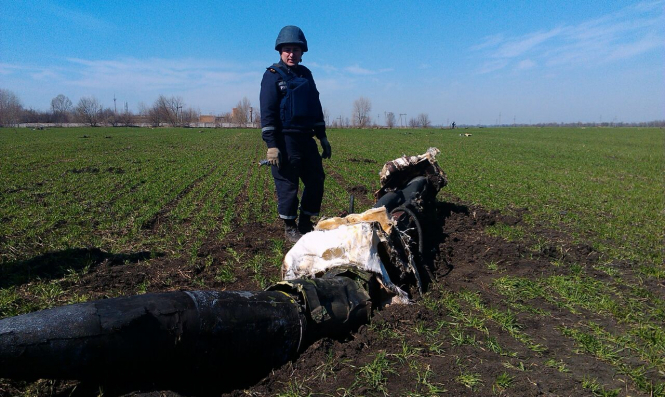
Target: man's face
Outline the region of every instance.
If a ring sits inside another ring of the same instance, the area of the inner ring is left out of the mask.
[[[281,59],[287,66],[291,67],[296,65],[301,62],[302,50],[300,46],[288,44],[286,44],[281,47],[280,53]]]

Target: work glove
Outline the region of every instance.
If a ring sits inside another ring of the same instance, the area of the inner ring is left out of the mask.
[[[278,148],[274,147],[275,148],[268,148],[267,153],[267,159],[269,163],[270,164],[274,166],[280,167],[281,158],[281,154]]]
[[[322,158],[327,159],[331,158],[331,146],[326,137],[320,139],[320,142],[323,150],[322,157]]]

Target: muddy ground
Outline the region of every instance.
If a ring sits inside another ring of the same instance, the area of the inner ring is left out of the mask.
[[[182,396],[191,395],[256,396],[294,395],[333,396],[356,395],[436,395],[430,385],[446,391],[443,395],[575,396],[592,394],[581,386],[582,379],[590,374],[601,384],[622,390],[621,395],[645,395],[622,381],[610,365],[577,351],[572,340],[562,335],[557,327],[592,319],[605,326],[620,327],[593,313],[572,314],[543,300],[529,301],[531,307],[550,312],[552,316],[533,316],[518,312],[517,319],[522,328],[534,341],[547,347],[543,352],[534,352],[493,323],[486,322],[489,333],[508,354],[502,355],[492,351],[484,344],[457,344],[444,332],[436,340],[437,349],[433,350],[432,338],[422,331],[452,321],[446,308],[429,308],[421,302],[411,305],[395,305],[374,313],[371,324],[362,327],[346,340],[321,340],[308,347],[297,359],[278,368],[255,383],[238,390],[224,390],[223,374],[206,385],[186,385],[177,390],[164,390],[157,385],[137,385],[128,390],[119,378],[116,384],[103,386],[57,381],[43,381],[38,385],[4,380],[0,382],[0,395],[7,396],[33,391],[35,395],[98,395],[102,389],[104,395]],[[524,224],[522,216],[528,209],[514,209],[509,215],[472,206],[444,194],[440,199],[436,228],[432,233],[432,269],[435,279],[428,287],[427,298],[436,300],[447,291],[477,290],[486,306],[508,311],[504,298],[489,287],[496,278],[508,275],[535,278],[568,272],[565,267],[553,267],[552,261],[583,266],[588,273],[602,279],[610,276],[592,270],[600,255],[588,245],[576,243],[564,232]],[[98,250],[82,250],[79,254],[94,263],[90,271],[69,288],[69,293],[88,294],[92,299],[105,298],[110,290],[117,294],[135,294],[139,284],[147,285],[147,292],[199,289],[203,280],[207,289],[230,290],[258,290],[259,285],[252,270],[240,267],[235,270],[236,282],[228,283],[218,281],[216,267],[231,260],[231,252],[242,253],[247,257],[272,251],[275,239],[283,238],[280,224],[247,224],[238,234],[204,244],[200,257],[213,257],[213,263],[206,266],[188,266],[183,258],[160,257],[141,262],[142,257],[110,256]],[[524,226],[533,234],[524,240],[512,242],[486,234],[485,228],[499,223]],[[383,354],[392,365],[383,374],[382,382],[373,386],[360,375],[361,368]],[[481,382],[472,388],[459,383],[459,376],[466,370],[480,376]],[[505,389],[495,386],[495,379],[505,371],[513,378],[511,385]],[[545,364],[550,359],[565,362],[567,371],[560,371]],[[265,266],[264,277],[278,277],[278,266]],[[628,263],[614,263],[629,279],[632,273]],[[487,337],[480,331],[466,330],[480,342]],[[663,287],[655,285],[653,291],[662,295]],[[536,252],[533,247],[537,239],[540,243]],[[489,263],[496,264],[495,270],[488,268]],[[404,354],[405,344],[412,354]]]

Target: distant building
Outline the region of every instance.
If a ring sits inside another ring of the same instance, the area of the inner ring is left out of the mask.
[[[199,118],[199,122],[202,123],[215,123],[216,119],[217,118],[213,115],[200,115]]]

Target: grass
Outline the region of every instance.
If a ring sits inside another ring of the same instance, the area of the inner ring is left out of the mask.
[[[456,381],[466,387],[471,389],[475,389],[479,387],[483,383],[480,375],[475,373],[469,372],[463,372],[458,376],[456,377]]]
[[[162,247],[172,242],[168,232],[148,243],[142,230],[164,206],[178,198],[177,205],[170,213],[186,228],[196,227],[203,232],[227,233],[233,227],[227,223],[215,226],[207,221],[219,217],[210,215],[228,208],[245,183],[253,196],[265,194],[262,187],[269,184],[269,174],[246,167],[262,148],[253,131],[213,131],[203,134],[187,129],[158,129],[63,128],[44,131],[6,129],[0,130],[0,183],[6,193],[0,196],[0,235],[6,236],[0,246],[0,258],[3,262],[19,260],[33,254],[75,245],[97,246],[109,251],[117,251],[131,243]],[[491,209],[506,210],[528,208],[527,221],[545,222],[591,241],[597,249],[613,257],[639,262],[646,277],[664,277],[662,249],[665,199],[659,184],[651,182],[661,179],[665,163],[662,147],[663,131],[655,128],[575,129],[506,128],[475,130],[472,139],[460,139],[452,132],[417,131],[404,137],[399,131],[363,132],[352,130],[331,131],[338,159],[367,158],[369,162],[330,162],[325,164],[351,182],[377,188],[376,168],[382,163],[403,153],[421,153],[428,145],[443,148],[440,161],[450,178],[449,193]],[[330,186],[324,204],[333,214],[344,211],[348,197],[341,186]],[[493,225],[488,232],[510,239],[518,239],[525,234],[522,226]],[[248,204],[239,209],[242,221],[261,209]],[[377,133],[389,145],[373,145]],[[101,233],[87,233],[93,227]],[[244,173],[248,179],[234,177]],[[374,147],[371,154],[365,147]]]
[[[591,234],[595,247],[617,257],[648,263],[652,266],[662,263],[663,253],[659,248],[663,239],[664,222],[662,210],[665,202],[660,185],[651,181],[662,180],[665,158],[662,150],[663,130],[643,128],[594,128],[582,130],[574,128],[515,128],[493,129],[473,130],[473,139],[460,139],[454,131],[427,132],[423,131],[404,136],[393,134],[389,140],[391,144],[378,147],[372,143],[376,135],[354,131],[336,131],[333,137],[338,145],[353,142],[354,147],[341,149],[350,151],[350,157],[368,158],[380,164],[387,158],[395,158],[393,147],[399,147],[399,153],[422,152],[425,146],[437,146],[443,149],[441,162],[450,179],[449,190],[451,194],[489,209],[512,209],[529,208],[528,218],[571,230],[579,236]],[[366,175],[370,186],[374,183],[375,164],[365,163],[357,166],[359,177]],[[362,150],[366,147],[373,147],[372,153]],[[347,168],[342,173],[355,171]],[[381,135],[391,135],[388,131]]]
[[[558,361],[557,361],[553,359],[548,359],[545,363],[546,366],[553,368],[559,371],[560,372],[570,372],[570,371],[564,362],[560,360]]]
[[[385,352],[379,352],[371,362],[359,368],[359,381],[367,385],[372,390],[378,391],[387,395],[388,390],[386,388],[387,376],[395,372],[392,361],[388,360]]]
[[[618,396],[621,391],[620,389],[607,390],[594,379],[587,377],[585,377],[582,382],[582,387],[590,391],[593,396],[602,397],[614,397]]]
[[[494,385],[498,391],[503,391],[507,389],[513,385],[514,381],[514,377],[505,372],[502,373],[496,377]]]
[[[537,274],[512,274],[516,259],[482,261],[483,269],[494,279],[491,283],[429,293],[417,303],[425,316],[407,323],[378,322],[367,325],[367,331],[391,348],[378,352],[372,349],[365,366],[330,357],[321,366],[320,377],[289,380],[279,396],[313,395],[313,382],[335,382],[338,372],[353,368],[353,384],[341,384],[337,395],[401,395],[437,395],[457,386],[483,394],[509,394],[516,384],[527,385],[542,367],[578,385],[581,395],[616,396],[617,384],[580,373],[574,362],[577,355],[609,366],[628,387],[646,395],[665,396],[665,301],[654,285],[661,285],[665,277],[663,241],[665,237],[665,197],[662,192],[662,173],[665,168],[664,131],[656,128],[490,128],[474,131],[470,139],[459,139],[457,132],[444,130],[390,131],[333,130],[328,133],[336,152],[325,168],[342,179],[327,178],[322,215],[337,215],[347,209],[349,186],[367,187],[367,200],[378,187],[377,173],[384,162],[404,154],[422,153],[431,145],[442,149],[439,161],[451,182],[439,198],[453,198],[525,220],[515,226],[498,222],[485,228],[483,234],[524,246],[524,261],[551,250],[550,267]],[[35,277],[31,259],[93,246],[110,255],[148,252],[145,266],[162,258],[180,258],[186,265],[182,270],[193,287],[210,288],[210,279],[227,287],[245,270],[259,288],[271,284],[287,248],[281,239],[272,239],[262,252],[224,247],[220,258],[205,251],[205,243],[240,237],[241,227],[253,222],[276,223],[274,202],[274,190],[269,172],[254,166],[265,150],[255,130],[212,130],[201,133],[188,129],[66,128],[43,131],[0,129],[0,318],[59,305],[90,300],[88,293],[72,292],[99,262],[88,256],[75,266],[49,269],[48,277]],[[539,227],[573,236],[572,243],[590,244],[600,256],[596,264],[568,262],[565,246],[536,234]],[[552,341],[544,340],[528,324],[557,324],[560,336],[576,347],[564,355]],[[450,359],[451,354],[467,357],[473,363],[456,367],[443,388],[434,361]],[[160,288],[158,280],[145,278],[128,293],[142,293]],[[409,376],[412,388],[408,390],[391,390],[391,380]],[[476,371],[490,358],[495,365],[491,378]],[[122,295],[127,290],[96,291],[107,297]],[[162,283],[170,289],[172,280],[169,274]],[[8,271],[16,268],[28,269],[23,274]],[[214,275],[206,281],[198,272]],[[136,266],[131,260],[121,266]],[[5,271],[17,277],[4,278]]]
[[[287,382],[286,390],[280,393],[276,394],[277,397],[308,397],[312,395],[309,391],[306,386],[296,380]]]

